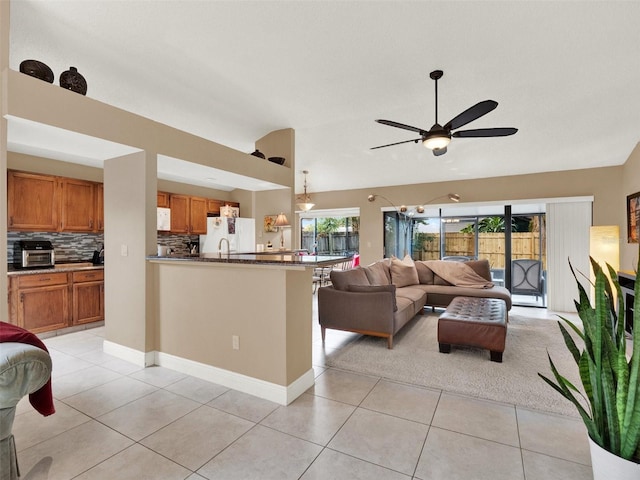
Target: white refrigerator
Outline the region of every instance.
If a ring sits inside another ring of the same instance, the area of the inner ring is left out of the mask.
[[[223,217],[207,217],[207,235],[200,235],[200,253],[219,253],[218,247],[222,238],[226,238],[229,242],[229,251],[241,253],[255,252],[255,219],[251,218]],[[222,250],[226,252],[227,245],[223,241]]]

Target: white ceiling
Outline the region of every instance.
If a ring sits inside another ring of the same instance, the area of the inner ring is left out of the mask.
[[[296,130],[296,191],[302,191],[302,170],[308,170],[308,192],[465,179],[623,164],[640,138],[640,2],[604,1],[467,1],[126,1],[14,0],[11,5],[10,68],[17,70],[23,59],[38,59],[49,65],[57,78],[73,64],[86,79],[91,97],[248,153],[254,150],[254,141],[273,130],[290,127]],[[414,133],[374,123],[379,117],[427,129],[434,123],[434,88],[428,72],[439,68],[445,71],[439,83],[439,123],[444,123],[480,100],[496,99],[499,108],[463,128],[518,127],[517,135],[501,138],[453,139],[447,154],[437,158],[419,144],[412,143],[371,151],[370,147],[417,137]],[[12,127],[8,133],[11,148],[48,150],[45,146],[14,139]],[[70,161],[79,161],[84,148],[64,153]],[[174,173],[199,178],[211,173],[183,171]]]

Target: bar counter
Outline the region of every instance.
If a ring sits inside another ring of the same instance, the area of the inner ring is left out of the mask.
[[[260,265],[290,266],[326,267],[349,260],[351,256],[336,255],[332,256],[299,255],[292,252],[284,252],[272,251],[274,252],[226,253],[207,253],[199,254],[159,256],[156,255],[148,256],[146,260],[155,260],[185,262],[222,263],[249,264]]]
[[[230,253],[158,257],[154,255],[146,257],[152,278],[155,319],[153,323],[154,363],[285,405],[291,402],[314,384],[312,353],[313,269],[350,260],[351,256],[325,256],[297,255],[292,252],[261,252],[257,253]]]

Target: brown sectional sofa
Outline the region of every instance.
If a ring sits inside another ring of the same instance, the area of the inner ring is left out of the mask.
[[[462,262],[434,261],[414,261],[407,257],[401,260],[395,258],[382,260],[365,267],[358,267],[348,270],[331,272],[331,286],[318,288],[318,313],[324,342],[326,328],[357,332],[363,334],[388,338],[388,348],[393,348],[393,336],[426,306],[445,307],[457,296],[497,298],[504,300],[508,311],[511,307],[511,293],[504,287],[494,286],[491,281],[489,261],[485,260]],[[462,271],[467,276],[454,278],[447,276],[453,283],[436,274],[432,269],[439,271],[443,267]]]

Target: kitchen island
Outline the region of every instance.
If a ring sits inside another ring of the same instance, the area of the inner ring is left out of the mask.
[[[272,252],[246,254],[205,254],[198,256],[147,257],[155,284],[155,347],[153,363],[185,373],[285,405],[292,401],[314,384],[312,364],[312,273],[314,268],[344,262],[349,256],[311,256]],[[105,351],[110,350],[109,342],[105,342]]]

